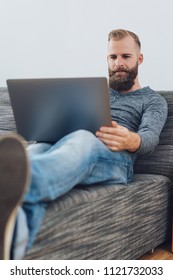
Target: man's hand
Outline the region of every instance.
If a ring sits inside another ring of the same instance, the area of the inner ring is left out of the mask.
[[[141,140],[140,136],[136,133],[132,132],[126,128],[120,125],[119,125],[114,121],[112,121],[112,127],[101,127],[99,131],[96,132],[96,136],[111,150],[114,151],[118,151],[127,150],[131,152],[133,152],[137,151],[140,146],[141,142]]]

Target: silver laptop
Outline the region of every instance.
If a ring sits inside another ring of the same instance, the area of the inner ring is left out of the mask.
[[[96,78],[64,78],[42,79],[11,79],[7,80],[7,84],[12,106],[17,129],[18,133],[24,137],[27,141],[48,142],[56,142],[64,136],[79,129],[84,129],[95,133],[102,125],[111,126],[111,119],[108,90],[107,79],[103,77],[98,77]]]

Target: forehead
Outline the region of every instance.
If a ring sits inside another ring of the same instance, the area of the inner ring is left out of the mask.
[[[119,54],[131,53],[132,54],[137,52],[138,51],[138,47],[135,41],[131,36],[128,36],[120,40],[116,40],[112,38],[108,43],[108,54],[114,53]]]

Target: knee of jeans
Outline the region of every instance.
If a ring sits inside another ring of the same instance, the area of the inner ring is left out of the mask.
[[[97,150],[97,148],[100,148],[100,143],[101,143],[95,135],[89,131],[80,129],[82,130],[75,131],[75,142],[77,145],[77,146],[82,148],[83,152],[86,151],[88,152],[93,151],[93,152]]]
[[[97,138],[92,132],[85,130],[79,129],[81,130],[79,130],[75,132],[77,137],[79,138],[77,139],[82,139],[80,140],[84,142],[82,143],[84,143],[88,142],[87,143],[91,142],[92,143],[98,140]]]

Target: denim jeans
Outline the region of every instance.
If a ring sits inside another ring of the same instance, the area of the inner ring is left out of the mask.
[[[127,183],[132,180],[133,172],[133,166],[136,155],[125,151],[119,152],[114,152],[108,149],[96,136],[89,132],[84,130],[79,130],[66,136],[53,145],[44,143],[39,143],[31,145],[28,149],[31,171],[31,182],[27,193],[24,198],[23,206],[22,207],[26,215],[29,231],[29,238],[28,247],[31,246],[39,229],[47,207],[48,203],[56,199],[71,190],[77,183],[88,185],[98,183],[104,184]]]

